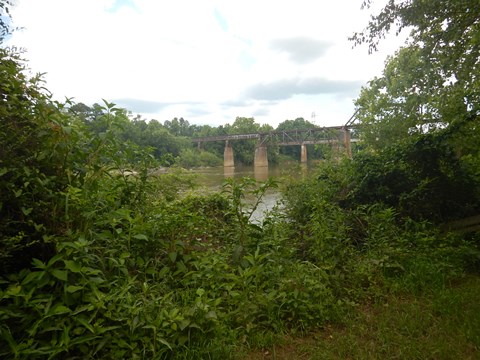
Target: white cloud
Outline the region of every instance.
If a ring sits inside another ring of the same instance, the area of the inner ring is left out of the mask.
[[[46,73],[47,86],[57,98],[71,97],[86,103],[100,102],[101,98],[131,106],[130,110],[161,121],[183,116],[192,123],[217,125],[234,120],[236,116],[255,116],[258,122],[275,126],[281,121],[298,117],[310,118],[312,112],[334,126],[346,121],[353,111],[353,99],[363,83],[381,72],[385,54],[367,55],[367,48],[353,49],[347,38],[356,30],[360,30],[367,24],[369,11],[360,11],[360,1],[340,0],[325,2],[306,0],[289,1],[283,0],[202,1],[188,0],[166,1],[144,0],[21,0],[13,11],[14,24],[26,29],[15,33],[9,43],[25,47],[32,71]],[[267,91],[277,94],[278,101],[261,101],[271,98],[258,92]],[[339,86],[348,87],[349,92],[339,98]],[[243,95],[254,90],[256,95],[247,102]]]

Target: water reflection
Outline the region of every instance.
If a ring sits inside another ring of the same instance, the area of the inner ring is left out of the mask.
[[[227,166],[229,167],[224,167],[224,177],[226,178],[230,178],[234,177],[235,173],[235,167],[233,167]]]
[[[269,177],[269,168],[264,166],[255,166],[254,169],[254,178],[258,181],[267,181]]]
[[[224,167],[223,170],[224,178],[236,178],[244,176],[252,176],[252,169],[246,168],[239,169],[234,167]],[[268,167],[253,167],[253,177],[258,181],[267,181],[272,174]]]
[[[234,167],[206,168],[190,170],[194,173],[201,175],[202,179],[201,181],[202,185],[221,185],[226,178],[233,178],[252,177],[259,181],[267,181],[270,176],[278,179],[284,177],[292,177],[296,179],[303,179],[307,177],[312,168],[306,164],[296,163],[294,164],[277,165],[266,167],[243,166],[239,165]]]
[[[259,181],[266,181],[270,176],[280,180],[284,177],[291,177],[297,179],[301,179],[306,177],[313,167],[306,164],[292,163],[266,167],[243,166],[239,165],[234,167],[220,167],[195,169],[190,171],[199,175],[198,182],[203,186],[212,191],[219,191],[226,178],[234,178],[239,179],[243,177],[252,177]],[[265,216],[266,212],[270,211],[277,203],[281,195],[278,189],[270,189],[262,200],[262,204],[257,209],[253,215],[251,220],[257,223],[261,223]],[[245,198],[247,202],[251,199]]]

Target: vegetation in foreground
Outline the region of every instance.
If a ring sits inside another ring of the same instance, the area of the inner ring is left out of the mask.
[[[422,66],[433,50],[445,55],[442,47],[416,52],[416,77],[397,77],[387,70],[384,79],[362,93],[365,146],[352,160],[335,158],[320,165],[315,176],[301,181],[289,180],[281,185],[284,196],[282,210],[274,209],[260,225],[249,222],[253,209],[244,206],[245,195],[261,200],[268,188],[280,185],[272,180],[257,185],[253,179],[227,180],[221,193],[207,195],[191,192],[193,180],[179,172],[154,176],[149,172],[159,164],[152,151],[118,136],[125,125],[124,111],[107,102],[97,115],[95,130],[71,108],[76,104],[53,102],[43,89],[40,78],[27,78],[17,52],[0,49],[0,116],[2,120],[0,136],[0,357],[16,359],[137,358],[153,359],[198,358],[230,358],[238,351],[269,347],[286,334],[300,335],[313,331],[345,331],[346,339],[335,354],[356,357],[345,351],[356,343],[366,355],[403,354],[408,349],[396,343],[411,340],[404,333],[444,338],[446,343],[464,344],[466,356],[479,354],[477,297],[480,256],[478,232],[464,234],[441,231],[441,224],[480,212],[480,148],[478,144],[478,76],[464,77],[467,70],[477,75],[478,64],[469,60],[478,47],[452,53],[466,61],[444,62],[440,76],[456,75],[458,82],[429,88],[428,97],[416,97],[409,91],[422,77],[431,79],[431,66]],[[462,46],[478,41],[478,11],[456,11],[476,3],[447,1],[443,8],[448,16],[457,16],[466,21],[447,23],[445,33]],[[457,347],[448,348],[436,342],[423,344],[414,341],[405,357],[417,358],[430,352],[436,358],[456,355]],[[400,19],[410,26],[426,19],[406,10],[418,5],[416,1],[389,10],[386,23]],[[410,62],[394,61],[389,64],[397,75],[408,74]],[[419,27],[418,40],[429,46],[426,27]],[[369,342],[372,327],[383,341]],[[390,124],[401,121],[408,114],[407,128]],[[431,11],[433,24],[444,15]],[[163,152],[159,161],[169,162],[172,157]],[[433,27],[438,36],[431,41],[442,41],[439,27]],[[383,22],[369,29],[382,33]],[[397,331],[389,331],[392,319],[398,324]],[[459,32],[447,32],[453,26],[465,27]],[[376,314],[373,324],[366,315],[371,313]],[[438,333],[429,332],[438,323]]]
[[[389,295],[381,301],[360,306],[353,316],[345,318],[345,322],[341,325],[335,324],[301,338],[286,337],[262,351],[251,352],[242,358],[251,360],[268,359],[286,360],[291,359],[413,359],[477,359],[480,330],[480,281],[478,277],[464,279],[446,288],[431,290],[419,296],[404,294]]]

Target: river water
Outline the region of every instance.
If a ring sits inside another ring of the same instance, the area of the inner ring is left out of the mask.
[[[314,167],[313,165],[302,164],[293,162],[285,164],[266,167],[260,167],[256,168],[252,166],[221,167],[203,168],[190,170],[190,172],[198,175],[198,183],[202,186],[211,191],[221,191],[222,185],[227,178],[232,178],[239,179],[243,177],[250,177],[260,181],[266,181],[270,176],[281,183],[285,181],[289,178],[293,178],[297,179],[306,177]],[[251,220],[253,223],[261,223],[264,218],[266,213],[274,207],[281,199],[281,194],[279,189],[269,189],[263,198],[261,203],[253,214]],[[247,197],[245,199],[247,206],[252,204],[255,199]]]

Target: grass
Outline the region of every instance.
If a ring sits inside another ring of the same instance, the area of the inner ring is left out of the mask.
[[[263,359],[420,359],[480,359],[480,277],[471,277],[458,284],[442,290],[436,290],[419,296],[407,295],[389,295],[384,302],[360,307],[355,315],[342,325],[332,325],[303,338],[285,337],[280,344],[248,354],[244,359],[258,360]]]

